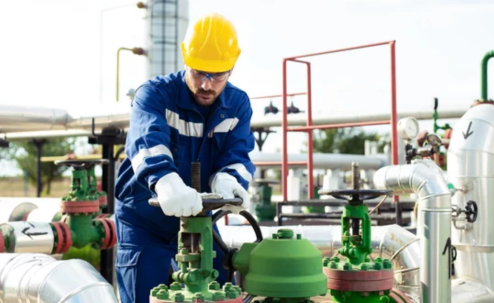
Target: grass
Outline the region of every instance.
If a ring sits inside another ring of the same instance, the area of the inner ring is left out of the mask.
[[[36,185],[24,182],[24,179],[20,177],[0,177],[0,196],[5,197],[36,197]],[[41,196],[44,197],[60,197],[64,196],[69,192],[70,186],[70,178],[63,178],[63,179],[52,182],[51,187],[51,191],[49,195],[43,192]]]

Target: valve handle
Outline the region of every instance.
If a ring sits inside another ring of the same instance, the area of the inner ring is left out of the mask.
[[[357,201],[362,201],[376,198],[383,195],[391,195],[393,190],[320,190],[319,193],[321,195],[330,195],[338,199],[346,200],[354,202]]]
[[[99,164],[104,165],[102,164],[106,164],[110,163],[108,159],[101,159],[97,160],[58,160],[53,163],[58,166],[65,166],[74,168],[76,170],[88,170]]]
[[[465,213],[467,221],[467,222],[472,223],[473,223],[476,221],[478,214],[478,207],[475,201],[469,200],[471,201],[468,201],[465,207]]]
[[[201,195],[203,206],[203,212],[218,209],[226,205],[241,206],[244,201],[240,198],[226,199],[222,199],[222,195],[212,194],[208,194],[206,195]],[[159,201],[155,198],[152,198],[147,201],[151,206],[160,207]]]

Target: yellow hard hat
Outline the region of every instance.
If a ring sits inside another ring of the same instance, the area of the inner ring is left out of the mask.
[[[238,44],[236,29],[230,21],[219,14],[214,13],[203,16],[188,28],[185,38],[181,45],[182,52],[184,63],[191,68],[201,71],[210,72],[222,72],[230,70],[235,64],[240,54],[241,50]]]

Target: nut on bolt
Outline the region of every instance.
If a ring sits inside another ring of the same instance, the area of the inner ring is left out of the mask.
[[[343,267],[344,270],[352,270],[352,266],[351,264],[347,262],[347,263],[344,264]]]
[[[386,269],[391,269],[392,267],[392,265],[389,259],[384,259],[382,265],[383,263],[383,268]]]
[[[183,290],[182,289],[182,288],[181,284],[177,282],[173,282],[170,286],[170,290],[177,291]]]
[[[324,257],[322,261],[323,261],[323,265],[324,267],[328,265],[330,261],[331,260],[327,257]]]
[[[220,285],[217,281],[213,281],[208,285],[208,289],[211,290],[220,290]]]
[[[199,292],[197,294],[196,292],[192,298],[192,301],[195,303],[200,303],[205,302],[205,299],[203,295]]]
[[[174,300],[174,302],[184,302],[185,298],[183,294],[181,292],[177,292],[175,295]]]
[[[214,301],[224,301],[225,299],[225,294],[222,292],[220,291],[218,291],[213,294],[212,299]]]
[[[160,289],[159,287],[155,287],[151,290],[150,294],[152,297],[156,297]]]
[[[167,290],[162,289],[158,291],[157,295],[157,299],[161,300],[165,300],[169,298],[169,294]]]

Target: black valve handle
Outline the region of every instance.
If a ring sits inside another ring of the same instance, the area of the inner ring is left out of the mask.
[[[387,195],[392,195],[392,190],[320,190],[319,193],[321,195],[330,195],[338,199],[347,200],[350,202],[354,202],[367,200],[376,198],[380,196]]]
[[[74,168],[76,170],[88,170],[99,164],[103,165],[109,163],[109,159],[100,159],[96,160],[58,160],[53,163],[58,166],[65,166]]]
[[[215,244],[219,247],[224,256],[223,263],[224,268],[227,270],[227,282],[232,282],[233,278],[233,274],[235,270],[233,266],[233,257],[238,248],[231,248],[226,245],[218,233],[213,229],[213,240]],[[256,236],[256,240],[252,243],[260,243],[263,239],[262,232],[259,225],[254,217],[247,211],[241,211],[239,214],[247,220],[253,229]],[[212,224],[214,225],[218,220],[231,212],[232,211],[225,211],[221,210],[212,215]]]
[[[203,212],[218,209],[226,205],[241,206],[243,202],[244,201],[240,198],[226,199],[211,199],[205,198],[207,199],[202,199],[203,207]],[[151,206],[158,207],[160,206],[159,201],[155,198],[151,198],[148,202]]]
[[[468,201],[465,207],[465,213],[467,221],[467,222],[472,223],[473,223],[477,220],[478,212],[478,207],[475,201],[469,200],[471,201]]]

